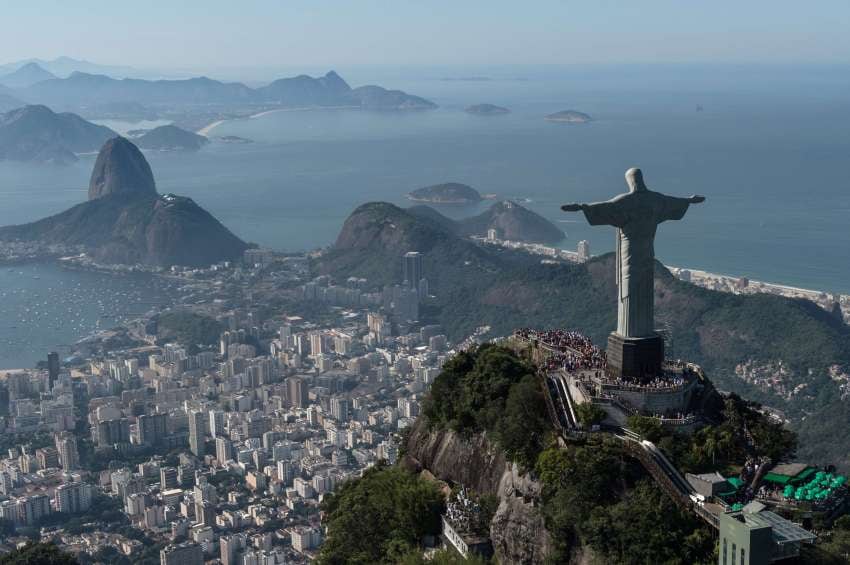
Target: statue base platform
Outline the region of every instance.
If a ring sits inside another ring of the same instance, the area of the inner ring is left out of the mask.
[[[607,361],[608,367],[607,371],[610,376],[615,378],[626,377],[641,379],[654,377],[661,374],[664,357],[664,341],[660,335],[638,338],[624,337],[614,332],[609,335],[607,347]]]

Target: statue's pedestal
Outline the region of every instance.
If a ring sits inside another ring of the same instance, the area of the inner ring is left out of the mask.
[[[639,379],[650,378],[661,374],[664,357],[664,345],[663,338],[657,334],[649,337],[637,338],[624,337],[614,332],[609,335],[607,349],[607,358],[608,374],[616,378],[625,376]]]

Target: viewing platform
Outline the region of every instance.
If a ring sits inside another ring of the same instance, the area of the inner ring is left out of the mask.
[[[606,371],[607,363],[605,352],[598,348],[585,336],[577,332],[558,330],[541,331],[528,329],[514,331],[513,338],[519,346],[525,347],[533,360],[542,370],[550,374],[557,373],[570,393],[572,400],[577,403],[592,402],[604,408],[614,422],[622,425],[628,416],[637,415],[657,418],[666,427],[692,427],[698,422],[698,417],[691,408],[695,395],[706,381],[704,373],[698,365],[677,360],[665,360],[660,373],[650,378],[636,379],[620,377],[615,379]]]

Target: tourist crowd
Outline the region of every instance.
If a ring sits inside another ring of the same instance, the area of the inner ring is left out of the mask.
[[[657,389],[669,389],[684,386],[694,372],[687,363],[680,361],[666,361],[665,365],[675,370],[658,375],[638,377],[630,376],[612,377],[606,373],[607,363],[606,353],[592,343],[588,337],[576,331],[558,330],[536,330],[523,327],[515,332],[516,337],[529,341],[535,341],[553,353],[544,361],[543,369],[550,371],[563,369],[570,373],[576,373],[582,371],[593,371],[596,378],[604,380],[606,384],[625,387],[630,386]]]
[[[677,374],[672,375],[668,374],[663,374],[658,376],[642,378],[624,376],[616,378],[612,378],[609,376],[606,380],[606,384],[628,387],[629,386],[640,386],[641,388],[666,389],[681,387],[686,383],[685,379]]]
[[[550,330],[540,331],[527,328],[517,330],[516,335],[523,339],[537,341],[555,353],[547,362],[547,369],[563,368],[570,372],[575,372],[581,370],[591,370],[604,371],[607,366],[607,362],[605,352],[596,347],[589,338],[575,331],[557,330]]]

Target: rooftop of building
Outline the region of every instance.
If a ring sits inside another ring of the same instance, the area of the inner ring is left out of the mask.
[[[732,518],[744,524],[749,528],[754,529],[770,527],[775,542],[781,545],[790,543],[813,542],[817,537],[812,533],[771,511],[765,509],[765,505],[758,502],[751,502],[741,510],[727,514]]]

